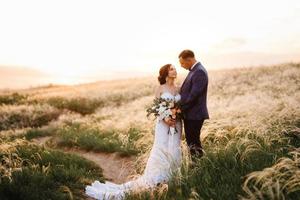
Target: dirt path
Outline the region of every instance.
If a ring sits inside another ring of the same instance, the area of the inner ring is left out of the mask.
[[[95,163],[103,169],[103,174],[106,179],[115,183],[122,183],[126,181],[130,178],[129,176],[133,174],[133,168],[134,158],[125,157],[121,157],[116,153],[103,153],[89,152],[81,150],[68,149],[66,152],[74,153],[94,162]]]
[[[86,151],[78,149],[70,148],[62,148],[61,150],[68,153],[73,153],[85,158],[95,163],[103,169],[103,174],[106,180],[113,181],[111,182],[118,183],[122,183],[127,181],[130,179],[130,175],[134,175],[134,162],[135,158],[133,157],[121,157],[116,153],[107,153]],[[32,139],[33,142],[39,145],[43,145],[47,146],[47,141],[48,141],[53,137],[49,136],[46,136],[48,137],[43,137]]]

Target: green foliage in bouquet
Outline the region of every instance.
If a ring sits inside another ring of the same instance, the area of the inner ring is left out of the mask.
[[[159,97],[161,98],[156,98],[154,99],[152,104],[146,109],[147,115],[148,118],[151,114],[152,115],[156,118],[159,117],[162,119],[164,119],[166,117],[178,118],[182,119],[183,117],[183,115],[181,111],[181,106],[180,102],[175,102],[174,100],[170,99],[166,99]]]

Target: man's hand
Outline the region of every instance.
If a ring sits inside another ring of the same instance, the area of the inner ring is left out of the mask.
[[[175,119],[169,118],[165,118],[164,120],[166,124],[172,127],[175,127],[176,121]]]

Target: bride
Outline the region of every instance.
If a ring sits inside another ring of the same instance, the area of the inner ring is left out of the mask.
[[[86,194],[91,197],[101,200],[117,199],[119,200],[124,199],[127,192],[134,191],[140,191],[144,189],[153,188],[161,183],[165,183],[170,179],[172,174],[179,171],[181,163],[181,150],[180,145],[182,130],[182,123],[180,119],[175,120],[160,120],[157,118],[155,130],[154,142],[144,171],[142,175],[136,179],[122,184],[117,184],[107,181],[103,183],[96,181],[89,186],[86,186]],[[179,90],[175,85],[175,81],[177,74],[175,67],[171,64],[167,64],[160,68],[158,80],[160,84],[156,91],[155,97],[157,98],[174,99],[177,103],[180,99]],[[169,132],[170,127],[176,126],[176,133],[172,132]]]

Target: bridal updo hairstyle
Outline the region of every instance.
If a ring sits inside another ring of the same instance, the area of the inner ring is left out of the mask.
[[[160,85],[162,85],[166,83],[166,78],[168,77],[170,66],[171,68],[171,64],[167,64],[163,66],[162,66],[159,71],[158,82],[159,80]]]

